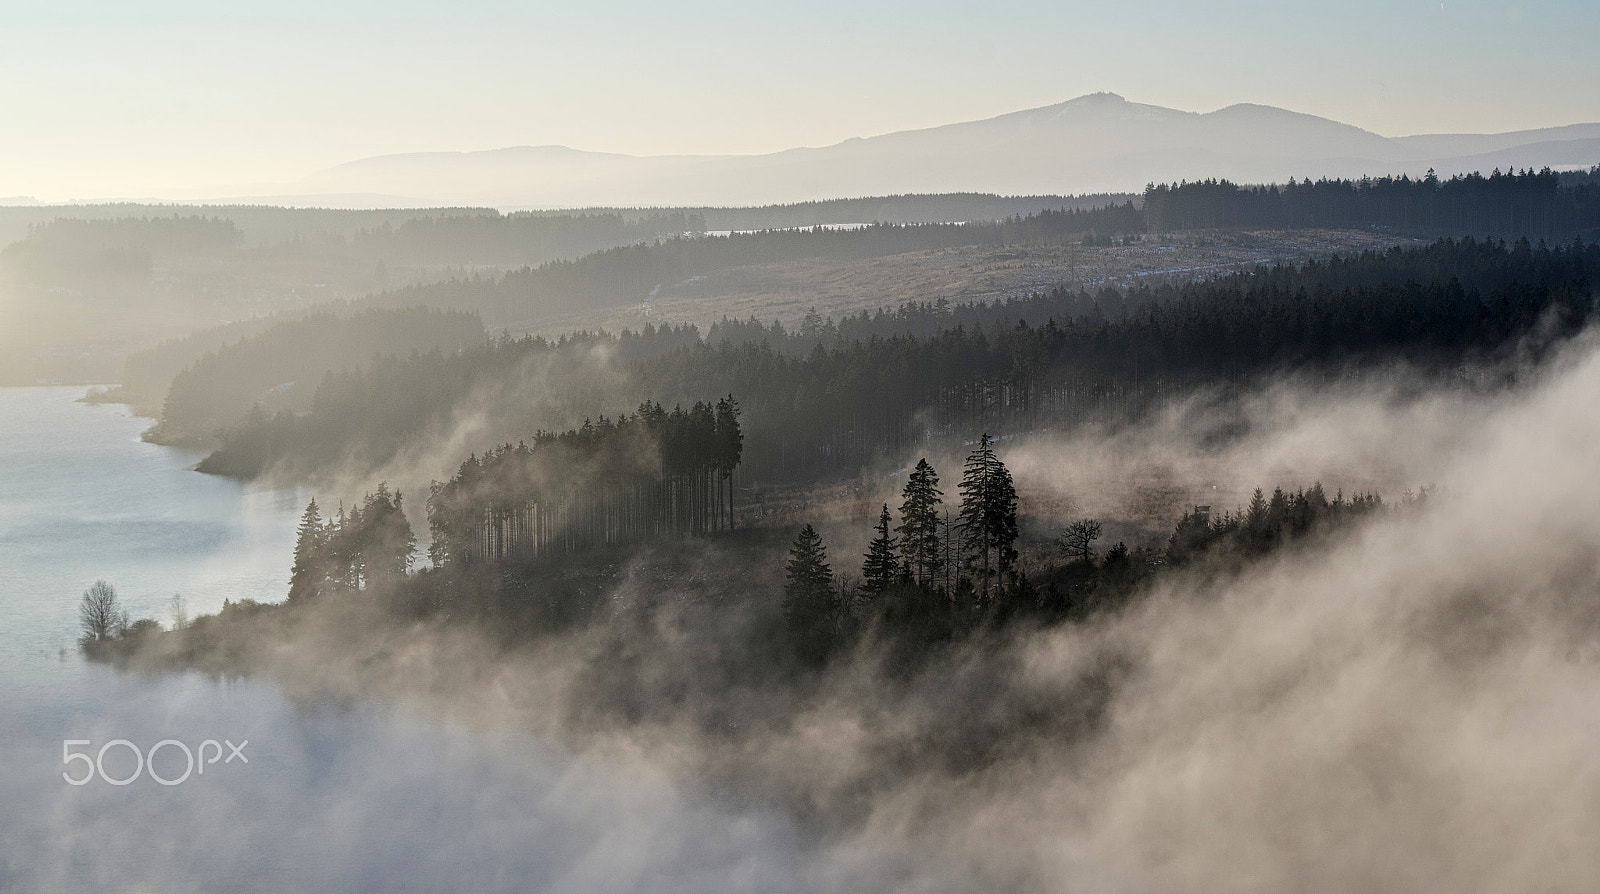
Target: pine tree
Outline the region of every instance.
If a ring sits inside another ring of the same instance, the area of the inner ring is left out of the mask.
[[[288,599],[293,603],[318,598],[324,591],[328,573],[328,561],[329,529],[322,522],[317,501],[313,498],[307,505],[298,528]]]
[[[1267,538],[1268,504],[1261,488],[1255,488],[1251,500],[1244,513],[1243,526],[1247,540],[1252,548],[1256,548],[1264,544]]]
[[[716,405],[715,418],[715,429],[718,448],[716,465],[727,492],[727,522],[729,531],[734,529],[733,471],[740,463],[744,438],[738,421],[741,411],[733,395],[729,394],[726,398],[720,399]]]
[[[833,579],[831,569],[826,560],[826,549],[819,535],[810,524],[806,524],[798,534],[791,551],[786,567],[788,581],[785,589],[786,595],[790,602],[812,600],[823,594],[823,598],[831,598]]]
[[[404,577],[410,566],[415,549],[415,536],[403,510],[401,494],[397,491],[391,492],[385,483],[380,483],[376,491],[365,498],[359,515],[360,523],[356,541],[362,579],[369,583],[376,582],[388,583]]]
[[[325,539],[324,547],[327,560],[324,592],[338,592],[355,590],[359,585],[355,531],[359,526],[359,506],[354,512],[347,514],[341,500],[337,513],[324,525]]]
[[[944,591],[947,595],[953,593],[955,584],[952,580],[952,573],[957,570],[959,563],[959,558],[956,552],[958,537],[956,531],[956,526],[952,523],[949,510],[945,508],[943,520],[943,538],[944,548],[943,555],[944,583]]]
[[[994,578],[1003,580],[1018,555],[1014,547],[1018,534],[1016,496],[1010,473],[994,453],[990,437],[984,432],[977,449],[967,459],[960,488],[962,497],[960,530],[963,550],[969,561],[981,571],[982,596],[992,596]]]
[[[806,524],[798,534],[786,565],[787,581],[785,588],[783,610],[795,642],[804,656],[815,660],[826,654],[835,626],[835,596],[833,575],[826,559],[826,549],[820,537],[810,524]]]
[[[944,563],[940,533],[940,511],[942,492],[938,490],[939,479],[933,467],[923,457],[909,475],[903,493],[901,512],[902,524],[894,530],[901,536],[901,546],[906,568],[918,584],[931,585],[936,581]]]
[[[897,541],[890,533],[891,515],[888,506],[884,503],[877,528],[877,534],[871,542],[862,570],[863,579],[862,590],[869,599],[880,596],[894,584],[900,573],[900,563],[895,551]]]
[[[365,541],[366,525],[362,505],[354,505],[348,513],[344,514],[333,539],[341,545],[339,552],[341,561],[337,568],[342,580],[342,587],[349,591],[360,591],[367,577]]]

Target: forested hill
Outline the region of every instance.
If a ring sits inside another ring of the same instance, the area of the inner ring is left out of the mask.
[[[909,303],[898,308],[863,311],[837,321],[811,313],[795,328],[753,320],[721,320],[710,327],[705,339],[710,345],[760,343],[792,356],[859,340],[934,336],[959,327],[1005,327],[1024,321],[1037,326],[1051,319],[1087,323],[1124,320],[1152,306],[1177,301],[1205,286],[1145,283],[1130,289],[1102,288],[1093,293],[1060,287],[1015,300],[953,304],[944,300]],[[1541,262],[1544,253],[1522,239],[1503,250],[1484,250],[1488,244],[1470,240],[1443,240],[1419,250],[1399,250],[1311,260],[1299,266],[1277,265],[1219,278],[1210,287],[1227,291],[1269,288],[1318,292],[1354,287],[1391,288],[1409,283],[1460,283],[1462,288],[1488,295],[1527,285],[1543,291],[1586,276],[1585,270]]]
[[[480,311],[489,325],[519,325],[559,315],[635,302],[648,296],[654,287],[737,267],[812,259],[864,259],[934,249],[976,245],[996,246],[1073,238],[1088,232],[1134,232],[1142,229],[1142,218],[1131,203],[1092,210],[1047,211],[1027,217],[982,224],[878,224],[856,229],[807,228],[683,238],[614,248],[571,261],[562,260],[509,272],[499,277],[475,277],[396,290],[367,299],[377,305],[413,306],[417,304]]]
[[[589,208],[502,213],[491,208],[455,207],[354,210],[243,205],[93,204],[0,207],[0,247],[24,241],[52,241],[67,254],[80,255],[133,242],[152,255],[168,254],[193,245],[193,221],[215,221],[229,231],[215,249],[268,249],[288,244],[390,264],[507,265],[535,264],[556,258],[570,258],[620,245],[706,231],[778,229],[838,224],[988,222],[1050,210],[1085,210],[1136,200],[1138,196],[1006,196],[964,193],[870,197],[744,208]]]
[[[148,437],[166,443],[209,438],[242,421],[253,409],[264,413],[267,408],[300,411],[310,409],[319,384],[332,372],[372,365],[375,355],[441,350],[452,353],[484,344],[483,324],[475,314],[415,308],[398,310],[370,310],[343,316],[326,312],[280,324],[202,357],[173,378],[158,424]]]
[[[1012,196],[972,193],[877,196],[749,207],[639,208],[599,208],[543,212],[535,211],[517,212],[515,216],[553,216],[567,214],[619,214],[631,221],[670,211],[704,222],[704,229],[712,231],[740,231],[796,228],[826,225],[884,223],[911,224],[995,221],[1032,215],[1047,210],[1089,210],[1136,201],[1138,196],[1131,194]]]
[[[1600,227],[1600,185],[1593,174],[1559,174],[1547,170],[1463,175],[1441,181],[1431,173],[1419,180],[1403,176],[1358,180],[1289,181],[1286,185],[1244,186],[1216,180],[1174,185],[1153,185],[1144,192],[1143,210],[1151,233],[1222,227],[1385,227],[1411,233],[1562,240]]]
[[[537,215],[504,215],[492,210],[440,209],[399,212],[330,212],[296,209],[201,208],[202,214],[134,214],[134,205],[121,216],[98,216],[115,208],[55,208],[56,217],[30,224],[20,237],[0,250],[0,262],[32,282],[51,285],[89,265],[103,264],[106,258],[134,257],[150,268],[152,261],[212,257],[238,264],[336,258],[369,269],[376,261],[395,268],[518,266],[576,257],[613,247],[705,231],[703,219],[680,211],[643,214],[631,220],[616,212]],[[0,208],[0,223],[15,209]]]
[[[150,280],[157,258],[191,258],[234,253],[243,241],[242,233],[232,221],[214,217],[173,215],[169,217],[135,217],[108,219],[58,219],[31,228],[25,237],[0,249],[0,262],[8,275],[26,283],[77,289],[99,286],[119,287]]]
[[[635,244],[494,276],[465,278],[395,290],[367,299],[381,306],[427,305],[479,311],[489,326],[529,327],[571,314],[647,301],[654,290],[733,268],[813,259],[852,260],[955,247],[1054,244],[1091,237],[1106,244],[1119,235],[1210,228],[1376,228],[1429,236],[1470,236],[1563,241],[1600,228],[1600,188],[1590,179],[1529,171],[1449,178],[1297,181],[1284,186],[1242,187],[1222,180],[1148,187],[1141,206],[1130,201],[1093,208],[1054,209],[992,222],[918,225],[878,224],[857,229],[773,230]]]
[[[706,343],[687,327],[548,340],[504,340],[474,351],[385,359],[360,371],[333,376],[318,389],[310,411],[254,418],[200,466],[207,471],[250,477],[272,466],[305,475],[355,460],[376,468],[403,450],[451,435],[456,411],[470,401],[480,418],[504,421],[504,429],[484,429],[485,445],[523,437],[537,428],[571,427],[595,412],[621,413],[650,399],[668,406],[710,394],[734,394],[745,413],[744,474],[765,480],[848,474],[879,453],[902,451],[950,432],[1030,430],[1091,420],[1124,421],[1155,401],[1204,385],[1240,382],[1268,373],[1340,374],[1401,358],[1420,369],[1452,372],[1473,359],[1490,358],[1535,329],[1547,340],[1574,332],[1592,318],[1600,247],[1582,244],[1555,247],[1466,240],[1292,268],[1280,267],[1211,282],[1118,294],[1123,309],[1108,315],[1094,296],[1058,292],[1023,303],[951,311],[979,320],[927,335],[845,336],[801,354],[788,348],[789,333],[745,323],[742,338]],[[885,319],[923,316],[939,312],[924,306]]]

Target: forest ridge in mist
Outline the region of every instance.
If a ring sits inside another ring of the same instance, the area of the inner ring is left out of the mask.
[[[1114,93],[1096,93],[1053,105],[985,119],[855,139],[820,148],[796,148],[764,155],[694,156],[639,156],[587,151],[561,146],[522,146],[484,151],[393,154],[348,162],[284,186],[273,202],[359,205],[453,203],[513,208],[597,205],[732,205],[811,201],[845,196],[966,191],[1018,194],[1138,191],[1151,182],[1222,178],[1243,182],[1282,182],[1294,176],[1353,177],[1405,173],[1418,177],[1431,168],[1443,175],[1496,169],[1589,166],[1600,156],[1600,122],[1499,134],[1454,134],[1387,137],[1333,120],[1247,102],[1202,114],[1129,101]]]

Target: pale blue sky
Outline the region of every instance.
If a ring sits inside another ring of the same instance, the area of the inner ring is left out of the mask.
[[[836,2],[772,4],[705,2],[510,3],[497,0],[269,2],[59,0],[49,5],[0,2],[0,196],[26,194],[52,199],[167,193],[186,187],[290,181],[332,164],[378,153],[553,143],[638,154],[759,152],[993,115],[1108,89],[1138,101],[1203,112],[1244,100],[1332,117],[1388,135],[1446,131],[1499,131],[1600,119],[1600,2],[1593,0],[1311,2]]]

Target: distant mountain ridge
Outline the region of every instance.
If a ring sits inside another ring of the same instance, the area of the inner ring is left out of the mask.
[[[1387,137],[1337,121],[1275,107],[1243,103],[1201,114],[1128,101],[1115,93],[1096,93],[1053,105],[969,121],[752,156],[640,156],[586,151],[563,146],[526,146],[471,152],[411,153],[360,159],[314,174],[284,192],[405,195],[431,203],[509,208],[611,205],[761,205],[854,196],[923,193],[1064,194],[1139,191],[1146,183],[1217,177],[1243,182],[1281,182],[1291,177],[1351,177],[1405,173],[1420,175],[1431,167],[1441,175],[1502,168],[1600,164],[1600,122],[1501,134],[1439,134]]]

